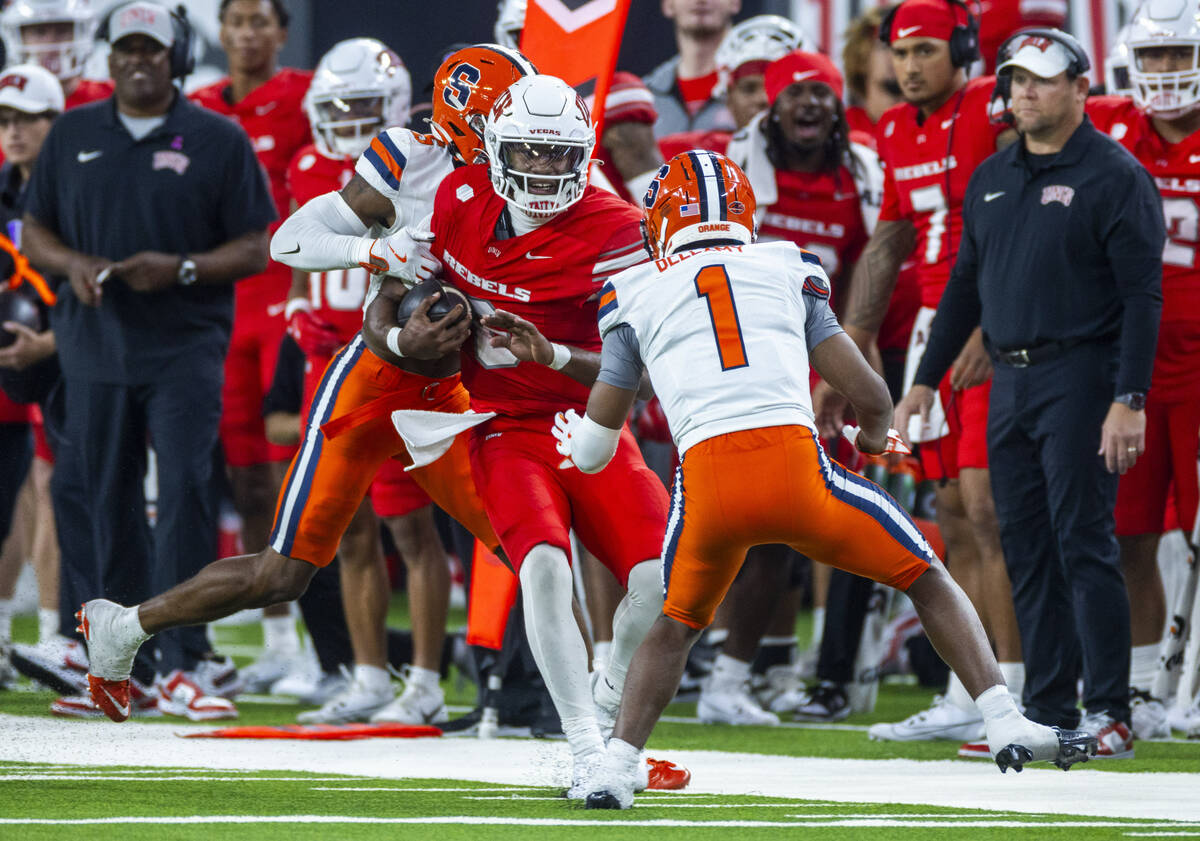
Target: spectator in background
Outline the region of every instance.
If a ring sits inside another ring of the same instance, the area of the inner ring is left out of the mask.
[[[662,11],[665,17],[674,21],[678,54],[651,71],[644,80],[655,96],[655,105],[659,116],[653,130],[656,137],[698,129],[720,129],[732,131],[735,125],[718,87],[719,77],[716,61],[716,53],[741,6],[740,0],[662,0]]]
[[[236,285],[234,330],[225,366],[221,435],[235,507],[242,519],[242,545],[251,553],[266,546],[272,522],[276,497],[287,465],[296,448],[272,444],[266,439],[261,412],[262,400],[271,383],[280,342],[286,328],[284,309],[291,281],[291,268],[272,261],[264,273],[243,280]],[[291,205],[286,185],[287,166],[297,151],[311,140],[309,123],[301,103],[312,77],[311,72],[278,67],[279,54],[286,40],[289,13],[281,0],[221,0],[219,38],[229,63],[229,76],[192,93],[192,101],[235,120],[245,129],[265,171],[280,220],[288,214]],[[263,633],[268,658],[278,655],[293,661],[301,646],[287,604],[264,608]]]
[[[609,188],[627,201],[640,205],[645,192],[663,161],[652,128],[658,117],[653,95],[639,77],[630,73],[619,71],[614,74],[604,105],[603,133],[593,155],[603,166],[599,173],[607,183],[597,184]],[[596,178],[597,174],[594,168],[591,177]]]
[[[210,483],[221,403],[222,370],[232,323],[232,281],[264,269],[267,251],[267,226],[275,217],[260,167],[242,130],[186,101],[171,82],[189,71],[186,24],[155,3],[135,2],[118,7],[109,19],[110,68],[115,84],[114,98],[73,110],[52,127],[32,176],[24,222],[25,249],[34,265],[65,280],[51,317],[66,388],[66,433],[82,452],[58,469],[80,484],[89,506],[91,550],[104,593],[137,599],[195,572],[215,558],[216,521]],[[149,684],[156,667],[168,673],[159,684],[158,709],[196,719],[234,715],[232,703],[206,695],[189,675],[210,650],[202,626],[161,642],[159,664],[145,658],[138,663],[139,708],[153,702]],[[149,440],[157,457],[158,519],[152,534],[146,519],[143,485]]]
[[[842,55],[847,91],[846,119],[852,131],[861,132],[874,138],[875,127],[885,110],[901,102],[901,91],[892,62],[890,48],[879,39],[880,23],[891,6],[874,6],[851,22],[846,32]]]
[[[62,85],[66,109],[108,97],[114,92],[112,82],[83,78],[87,63],[93,52],[97,27],[97,11],[88,0],[13,0],[0,14],[0,32],[5,42],[10,60],[14,64],[38,64],[56,76]]]

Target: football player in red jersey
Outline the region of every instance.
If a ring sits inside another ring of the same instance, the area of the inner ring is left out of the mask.
[[[97,12],[88,0],[13,0],[0,14],[0,30],[6,43],[10,64],[38,63],[54,74],[62,84],[66,109],[108,97],[113,93],[112,82],[82,78],[87,62],[93,51],[97,26]]]
[[[582,798],[584,783],[603,753],[598,711],[609,726],[617,708],[628,662],[662,607],[660,551],[668,500],[663,485],[643,462],[631,433],[625,429],[613,466],[598,476],[585,476],[559,454],[546,431],[565,401],[582,411],[588,388],[571,377],[598,370],[597,296],[608,275],[645,260],[638,210],[614,196],[587,184],[588,161],[596,139],[586,107],[573,89],[551,75],[519,79],[494,105],[485,129],[489,165],[455,170],[439,187],[433,212],[434,252],[444,264],[444,278],[469,297],[476,315],[487,317],[499,308],[530,321],[557,346],[549,367],[519,360],[507,347],[508,339],[487,326],[477,326],[473,344],[462,348],[463,381],[483,422],[471,431],[472,472],[499,538],[521,582],[526,625],[533,654],[557,709],[574,758],[573,782],[567,797]],[[569,531],[573,528],[583,544],[628,588],[614,622],[614,641],[604,673],[595,679],[595,703],[588,677],[585,646],[572,611]]]
[[[360,693],[335,697],[323,709],[302,714],[302,720],[328,722],[373,716],[377,720],[416,724],[445,720],[444,697],[438,681],[450,587],[449,572],[433,519],[430,498],[397,461],[383,464],[370,490],[371,505],[361,505],[341,540],[339,568],[344,601],[355,608],[345,612],[356,664],[369,666],[387,681],[386,616],[390,589],[378,534],[377,514],[384,519],[406,566],[413,634],[413,659],[404,694],[394,700],[386,682],[369,700]],[[408,117],[410,82],[408,72],[392,51],[375,39],[355,38],[337,44],[319,61],[304,104],[313,128],[314,143],[299,150],[288,169],[288,186],[296,206],[345,187],[354,175],[356,161],[377,134],[389,127],[404,125]],[[288,329],[306,355],[303,414],[307,416],[323,374],[337,349],[350,342],[360,328],[370,275],[362,266],[309,273],[295,270],[287,310]]]
[[[1135,737],[1148,738],[1170,735],[1166,714],[1161,701],[1150,696],[1166,614],[1164,593],[1156,559],[1170,494],[1173,490],[1180,520],[1186,531],[1196,520],[1198,499],[1197,462],[1200,420],[1200,276],[1196,256],[1200,241],[1200,86],[1198,5],[1194,0],[1182,4],[1146,3],[1135,14],[1124,42],[1131,52],[1129,71],[1134,96],[1089,98],[1086,111],[1095,124],[1129,150],[1154,177],[1162,197],[1168,237],[1163,252],[1163,303],[1152,388],[1145,398],[1146,450],[1133,468],[1121,477],[1115,511],[1117,533],[1132,612],[1131,709]]]
[[[880,219],[851,278],[843,322],[847,332],[872,360],[877,358],[876,338],[890,300],[901,264],[915,248],[922,307],[915,324],[908,353],[906,379],[913,377],[936,306],[947,282],[962,229],[961,203],[971,172],[996,149],[1003,127],[989,120],[989,104],[995,81],[990,76],[967,81],[964,68],[978,57],[978,23],[960,0],[906,0],[881,22],[880,38],[889,44],[904,103],[887,110],[879,122],[877,138],[886,173]],[[990,363],[978,329],[944,382],[941,397],[943,416],[909,439],[921,442],[920,455],[927,477],[941,480],[936,491],[938,523],[946,543],[951,572],[973,601],[996,648],[1007,683],[1019,697],[1023,669],[1010,589],[992,503],[987,467],[986,426]],[[947,738],[973,740],[982,735],[982,721],[956,676],[944,696],[934,707],[896,724],[876,724],[869,731],[873,738],[903,740]],[[824,387],[813,396],[818,420],[824,433],[840,428],[846,403]]]
[[[264,545],[270,528],[273,502],[285,468],[295,449],[267,443],[261,415],[262,399],[270,385],[280,341],[285,328],[283,309],[292,277],[289,268],[273,261],[263,274],[241,280],[235,287],[235,324],[226,361],[221,434],[236,507],[243,520],[242,541],[247,549]],[[231,75],[190,94],[193,101],[236,120],[246,131],[267,174],[280,219],[286,218],[290,206],[286,186],[286,168],[296,151],[310,140],[309,127],[301,102],[311,78],[310,72],[278,67],[278,56],[287,36],[288,12],[281,0],[223,0],[219,6],[220,40],[228,60]],[[296,641],[284,605],[268,611],[269,641],[290,648]]]

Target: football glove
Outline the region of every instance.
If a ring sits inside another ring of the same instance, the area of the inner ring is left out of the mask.
[[[581,418],[574,409],[569,409],[565,412],[556,413],[553,427],[551,431],[557,441],[556,449],[561,455],[571,458],[571,437],[580,422]]]
[[[311,303],[305,298],[292,298],[288,303],[285,311],[288,333],[307,356],[320,357],[329,357],[344,343],[338,334],[336,327],[313,313]]]
[[[869,453],[865,455],[882,455],[894,453],[905,455],[911,455],[911,450],[903,441],[898,430],[889,428],[887,435],[887,443],[882,453],[875,454]],[[857,437],[861,430],[859,426],[844,425],[842,431],[843,436],[857,449]]]
[[[396,233],[369,241],[365,256],[358,264],[373,275],[390,275],[398,278],[410,285],[431,277],[441,269],[441,263],[432,253],[428,244],[434,240],[434,233],[413,228],[404,228]]]

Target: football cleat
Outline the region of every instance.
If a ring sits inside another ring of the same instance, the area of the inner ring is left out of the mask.
[[[108,715],[107,711],[98,706],[89,695],[82,694],[57,698],[50,706],[50,711],[56,716],[78,718],[96,718]],[[130,713],[132,717],[160,717],[162,713],[158,706],[158,695],[153,686],[147,687],[131,677],[129,684]]]
[[[404,683],[404,690],[390,702],[371,715],[369,720],[374,723],[398,723],[414,725],[431,724],[440,724],[449,720],[444,700],[444,693],[440,686],[427,688],[409,679],[410,667],[406,665],[401,672],[401,679]]]
[[[631,808],[632,804],[632,794],[629,795],[628,803],[623,803],[618,794],[615,794],[607,790],[602,790],[588,794],[585,803],[585,808],[590,809],[599,809],[618,810]]]
[[[1134,757],[1134,737],[1128,725],[1105,712],[1101,712],[1085,714],[1079,726],[1080,731],[1089,735],[1097,741],[1097,748],[1093,755],[1100,759],[1125,759]]]
[[[5,689],[14,684],[20,675],[11,664],[10,658],[11,650],[7,644],[0,644],[0,690]]]
[[[991,759],[992,757],[989,747],[986,741],[965,742],[960,746],[957,752],[958,757],[962,758],[979,759]]]
[[[900,722],[890,723],[879,723],[869,726],[868,737],[875,740],[898,741],[950,740],[961,741],[972,741],[982,738],[985,733],[984,723],[981,715],[973,705],[971,709],[963,709],[938,695],[929,709],[921,711]]]
[[[680,790],[686,788],[691,778],[691,773],[688,769],[675,765],[672,761],[646,758],[643,764],[648,767],[648,778],[644,789],[649,790]]]
[[[1130,707],[1131,719],[1131,732],[1136,739],[1148,739],[1169,738],[1171,734],[1167,711],[1163,703],[1146,692],[1134,691],[1131,695]]]
[[[851,710],[846,690],[842,685],[826,681],[822,681],[808,693],[799,705],[794,710],[794,720],[816,722],[835,722],[843,720],[850,715]]]
[[[1085,731],[1064,730],[1058,727],[1052,727],[1058,741],[1057,754],[1049,759],[1053,764],[1065,771],[1078,762],[1085,762],[1097,753],[1097,739]],[[995,760],[1002,773],[1006,772],[1010,767],[1019,773],[1027,763],[1039,759],[1031,748],[1021,744],[1008,744],[996,753]]]
[[[88,661],[86,651],[80,642],[56,636],[52,639],[33,645],[15,644],[10,651],[10,662],[16,671],[61,694],[72,695],[86,693]]]
[[[303,724],[324,723],[340,723],[352,721],[366,721],[374,714],[392,702],[395,696],[389,682],[377,687],[368,687],[362,681],[352,680],[342,691],[332,697],[319,709],[307,711],[299,714],[296,719]]]
[[[124,722],[132,715],[132,708],[130,682],[129,677],[122,680],[106,680],[88,673],[87,678],[90,697],[97,708],[115,722]]]
[[[191,677],[206,695],[234,699],[245,690],[245,683],[230,656],[217,659],[200,659]]]
[[[568,800],[584,800],[588,795],[590,783],[602,765],[605,754],[600,750],[581,757],[576,756],[573,763],[572,784],[566,791],[565,796]],[[631,788],[630,798],[632,798],[632,786]]]
[[[703,689],[697,707],[697,715],[702,722],[735,725],[777,726],[780,722],[779,717],[773,713],[763,710],[753,699],[744,685],[731,689],[715,690],[710,686]]]
[[[238,712],[232,701],[222,697],[206,694],[189,673],[177,669],[165,678],[160,678],[155,682],[159,693],[159,708],[164,714],[186,718],[192,721],[205,721],[237,718]]]

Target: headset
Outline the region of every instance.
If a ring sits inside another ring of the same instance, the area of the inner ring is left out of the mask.
[[[1016,43],[1027,37],[1041,37],[1059,44],[1066,49],[1070,58],[1070,63],[1066,70],[1068,77],[1073,79],[1085,75],[1091,68],[1091,63],[1086,51],[1080,42],[1070,34],[1057,29],[1036,27],[1019,30],[1004,41],[998,51],[996,64],[998,68],[1017,51]],[[992,96],[993,103],[998,98],[1004,102],[1004,111],[998,121],[1013,124],[1014,120],[1008,108],[1011,98],[1012,72],[997,72],[994,90]]]
[[[181,79],[192,73],[195,66],[195,57],[193,52],[194,30],[188,19],[186,7],[181,3],[173,10],[167,9],[172,24],[173,34],[173,44],[168,48],[170,75],[172,79]],[[110,43],[110,22],[113,15],[129,3],[122,3],[109,10],[101,20],[96,33],[96,38]]]
[[[950,8],[961,7],[967,15],[967,24],[955,24],[948,43],[951,63],[956,68],[966,67],[980,58],[979,39],[979,24],[977,15],[973,14],[970,8],[964,0],[946,0]],[[903,2],[890,8],[880,22],[879,37],[884,44],[891,45],[892,22]]]

